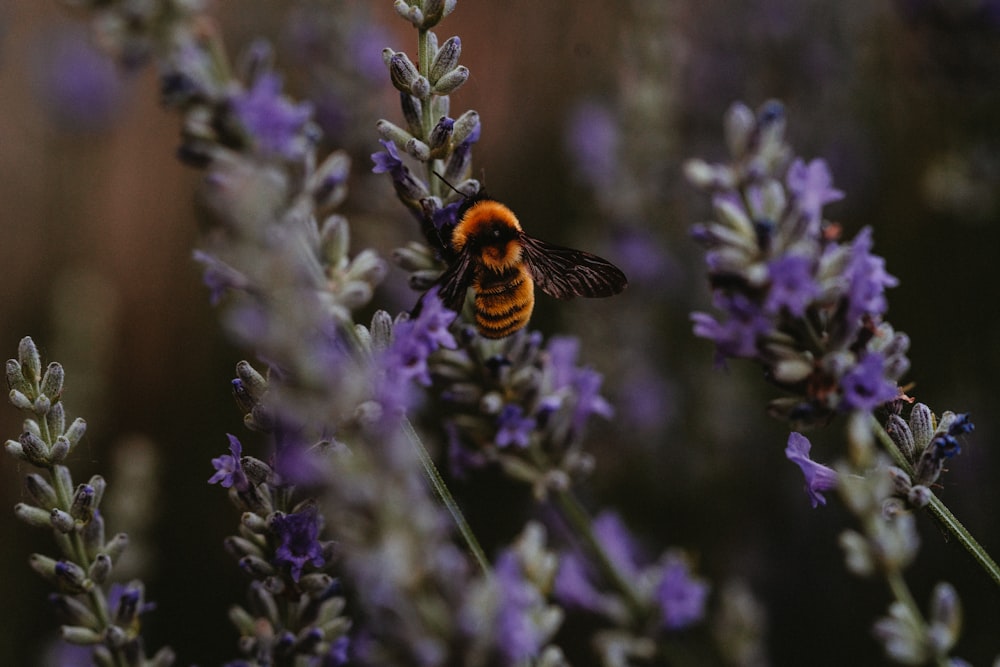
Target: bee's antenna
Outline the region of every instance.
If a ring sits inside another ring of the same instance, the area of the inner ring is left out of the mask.
[[[431,172],[436,176],[446,185],[452,190],[463,197],[463,198],[468,199],[467,195],[459,190],[439,173],[436,171]]]

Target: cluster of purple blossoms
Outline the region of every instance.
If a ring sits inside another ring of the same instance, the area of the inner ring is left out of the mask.
[[[681,630],[704,619],[710,589],[707,582],[692,575],[689,563],[677,550],[667,550],[657,562],[649,563],[618,515],[606,511],[595,518],[593,524],[595,538],[616,570],[629,582],[634,598],[642,607],[653,610],[661,627],[668,631]],[[618,591],[613,591],[606,580],[574,550],[561,555],[559,566],[554,582],[554,596],[568,607],[600,615],[621,624],[629,612],[628,606],[634,602],[624,599]]]
[[[572,337],[553,337],[545,346],[539,332],[520,331],[501,341],[488,341],[475,335],[470,328],[460,337],[467,343],[455,350],[441,350],[430,359],[430,371],[434,382],[433,391],[444,413],[453,473],[461,476],[490,462],[497,463],[517,478],[533,484],[551,482],[553,472],[562,480],[576,477],[590,469],[590,458],[581,449],[588,422],[594,416],[610,418],[613,413],[611,406],[600,394],[602,376],[592,368],[578,366],[579,342]]]
[[[732,357],[754,359],[764,366],[768,379],[793,395],[771,403],[771,412],[797,423],[819,423],[835,413],[855,410],[870,411],[898,397],[897,381],[908,369],[908,338],[882,320],[888,305],[883,291],[899,282],[885,270],[883,259],[871,253],[871,229],[865,228],[849,243],[839,242],[840,226],[823,218],[823,207],[842,198],[824,161],[795,159],[784,141],[784,111],[780,104],[770,101],[755,114],[741,104],[733,105],[725,119],[731,162],[713,165],[696,159],[685,164],[689,180],[712,195],[715,220],[694,226],[693,237],[707,248],[706,263],[715,306],[725,313],[720,317],[701,312],[692,314],[695,334],[715,342],[720,362]]]

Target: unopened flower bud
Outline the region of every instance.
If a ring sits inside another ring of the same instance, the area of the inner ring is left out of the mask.
[[[441,78],[455,69],[457,65],[461,52],[461,41],[459,37],[453,36],[446,40],[437,51],[431,64],[428,74],[429,81],[435,85]]]
[[[441,77],[433,87],[433,91],[439,95],[448,95],[454,92],[466,82],[470,76],[470,72],[466,66],[459,66]]]

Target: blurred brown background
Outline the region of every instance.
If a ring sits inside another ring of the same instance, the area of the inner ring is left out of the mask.
[[[827,209],[851,233],[872,224],[876,247],[902,285],[890,293],[889,320],[912,336],[914,394],[937,410],[971,411],[977,427],[944,480],[943,498],[994,555],[1000,553],[996,395],[1000,350],[996,257],[1000,247],[1000,4],[993,2],[761,0],[738,4],[718,0],[604,2],[461,0],[439,35],[460,34],[471,79],[452,99],[452,116],[474,107],[484,120],[474,168],[537,236],[598,251],[623,265],[633,282],[625,296],[604,302],[544,303],[533,324],[547,333],[572,332],[583,338],[582,358],[604,373],[606,393],[619,410],[615,423],[594,427],[598,469],[588,491],[595,504],[613,506],[657,550],[671,543],[694,550],[702,571],[718,585],[733,576],[744,579],[769,611],[771,659],[778,665],[870,664],[880,657],[868,629],[887,604],[884,590],[845,573],[835,537],[851,520],[835,506],[810,510],[798,471],[782,457],[786,428],[763,417],[764,403],[774,396],[749,364],[714,370],[710,345],[691,337],[688,312],[709,307],[697,250],[686,228],[707,214],[706,202],[680,180],[680,164],[689,156],[724,158],[720,118],[734,99],[756,105],[773,96],[787,103],[791,143],[806,158],[824,156],[847,199]],[[155,67],[124,75],[88,50],[84,22],[54,2],[0,2],[0,267],[0,355],[15,356],[19,338],[30,333],[48,359],[65,364],[67,409],[91,424],[74,462],[78,481],[100,470],[121,496],[106,512],[113,532],[129,524],[127,506],[146,498],[153,518],[127,526],[147,555],[134,563],[160,608],[149,619],[151,645],[173,644],[182,664],[218,664],[235,656],[235,636],[224,616],[229,602],[241,599],[242,581],[220,544],[237,519],[223,493],[205,483],[229,433],[242,429],[226,385],[242,353],[225,344],[190,254],[198,239],[197,174],[174,160],[179,121],[159,107]],[[369,174],[378,116],[399,122],[398,101],[379,68],[381,47],[415,52],[415,36],[384,2],[283,2],[215,3],[231,55],[259,35],[273,41],[291,93],[314,100],[330,146],[347,147],[355,161],[349,215],[356,247],[372,244],[383,254],[418,233],[383,179]],[[50,552],[50,537],[15,522],[9,509],[22,497],[24,468],[5,456],[0,464],[0,572],[0,665],[39,665],[56,630],[44,604],[48,589],[26,566],[28,552]],[[955,654],[982,665],[1000,651],[995,632],[999,594],[927,520],[920,521],[925,546],[912,572],[913,588],[922,601],[938,579],[954,582],[966,606],[966,630]],[[413,303],[402,272],[394,268],[379,298],[395,311]],[[841,449],[839,425],[817,435],[816,458],[831,461]],[[609,133],[607,142],[583,146],[571,128],[591,126],[595,115]],[[20,418],[10,406],[0,410],[4,438],[17,438]]]

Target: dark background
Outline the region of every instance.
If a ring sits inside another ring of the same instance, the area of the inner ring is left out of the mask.
[[[627,293],[609,301],[540,302],[533,327],[582,337],[581,358],[601,371],[617,416],[591,432],[597,469],[585,492],[594,507],[614,507],[655,552],[671,544],[689,549],[718,590],[729,578],[743,579],[768,611],[770,658],[777,665],[870,664],[881,659],[869,629],[889,601],[883,585],[846,574],[836,538],[852,521],[837,504],[811,510],[797,469],[783,458],[787,429],[762,414],[773,392],[749,363],[715,370],[711,345],[690,335],[689,311],[710,308],[697,246],[687,238],[688,225],[708,216],[706,201],[679,176],[684,158],[724,159],[721,114],[736,99],[755,106],[772,97],[786,102],[791,143],[804,158],[824,157],[846,198],[826,210],[851,236],[864,225],[874,226],[875,248],[902,285],[890,292],[889,321],[911,336],[913,394],[936,410],[970,411],[977,426],[938,491],[992,554],[999,554],[995,387],[1000,358],[995,260],[1000,247],[1000,11],[991,2],[823,2],[819,0],[568,2],[462,0],[439,34],[460,34],[471,79],[452,99],[452,116],[474,107],[484,122],[474,168],[531,233],[551,241],[595,250],[621,264],[632,279]],[[181,664],[216,665],[235,656],[235,637],[225,609],[240,598],[243,582],[220,545],[238,518],[222,491],[205,483],[229,433],[243,428],[227,387],[241,353],[225,343],[190,255],[199,235],[195,199],[199,176],[175,161],[178,119],[159,108],[154,67],[122,76],[87,49],[83,22],[53,2],[0,2],[0,358],[12,357],[26,333],[67,370],[66,407],[91,425],[72,462],[77,481],[99,471],[119,496],[106,501],[109,531],[128,530],[137,544],[133,566],[160,607],[148,622],[150,646],[174,645]],[[383,45],[414,54],[415,36],[385,2],[218,2],[215,9],[232,55],[258,35],[273,40],[291,93],[314,100],[330,146],[347,148],[355,158],[348,214],[356,247],[375,246],[383,256],[418,232],[392,196],[387,179],[369,174],[378,116],[401,122],[398,103],[379,62]],[[50,536],[15,522],[9,509],[22,498],[24,467],[4,455],[0,464],[0,601],[0,664],[39,665],[56,630],[44,604],[48,589],[26,566],[29,552],[52,553]],[[954,583],[965,605],[965,632],[954,654],[985,665],[998,653],[999,591],[922,516],[922,550],[908,577],[923,604],[936,580]],[[391,270],[378,302],[394,312],[413,303],[402,270]],[[841,423],[813,436],[815,458],[831,462],[843,452]],[[573,126],[604,120],[607,142],[587,147],[573,141]],[[0,410],[3,438],[17,438],[21,419],[10,405]],[[482,514],[505,512],[499,497]]]

